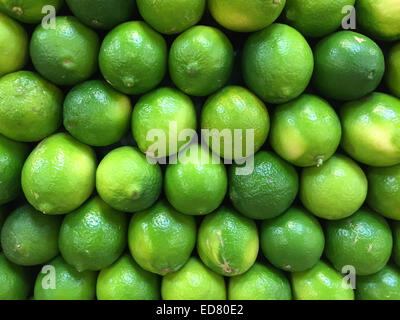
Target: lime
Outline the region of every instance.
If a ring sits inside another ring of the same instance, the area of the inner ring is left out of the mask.
[[[58,88],[35,73],[28,71],[19,71],[7,75],[0,78],[0,132],[11,139],[29,142],[38,141],[46,137],[55,131],[61,124],[63,94]]]
[[[375,90],[382,80],[385,69],[385,64],[383,52],[376,43],[369,38],[361,34],[350,31],[341,31],[328,36],[320,41],[314,49],[315,67],[313,82],[315,86],[325,97],[340,100],[346,101],[358,99]]]
[[[139,11],[144,20],[156,30],[161,33],[168,34],[176,34],[180,33],[199,22],[204,12],[206,4],[206,0],[165,0],[161,1],[147,0],[136,0]]]
[[[124,146],[113,150],[106,155],[100,163],[97,169],[96,176],[96,189],[102,199],[112,207],[118,210],[126,212],[133,212],[143,210],[148,208],[158,199],[162,186],[162,173],[158,164],[152,164],[147,161],[145,156],[134,147]]]
[[[97,296],[98,300],[158,300],[160,295],[159,290],[159,282],[157,276],[139,267],[129,254],[124,254],[112,265],[101,270],[97,280]]]
[[[280,15],[285,5],[286,0],[249,1],[250,0],[208,0],[208,6],[210,11],[215,20],[224,27],[231,30],[239,32],[252,32],[260,30],[272,24]]]
[[[269,132],[270,122],[268,111],[263,102],[256,96],[245,88],[237,86],[229,86],[224,88],[208,99],[203,106],[201,117],[201,124],[202,134],[208,133],[210,137],[204,137],[206,141],[214,152],[228,159],[237,159],[250,156],[256,152],[262,147],[266,140]],[[227,137],[225,132],[230,133]],[[236,136],[239,132],[239,137]]]
[[[256,262],[247,272],[241,275],[236,276],[229,278],[228,295],[228,300],[291,300],[291,289],[289,281],[281,271],[269,265],[264,265],[260,263]]]
[[[163,275],[179,270],[189,259],[195,245],[196,239],[196,225],[193,217],[181,214],[175,210],[164,201],[159,201],[152,208],[134,214],[130,222],[128,234],[128,241],[131,254],[138,264],[144,269],[151,272]]]
[[[1,230],[6,219],[8,214],[8,210],[3,206],[0,206],[0,236],[1,234]]]
[[[132,107],[128,97],[116,91],[104,81],[96,80],[92,80],[83,83],[73,88],[66,97],[63,110],[64,114],[64,125],[71,135],[82,142],[94,146],[105,146],[115,143],[121,139],[129,129]]]
[[[144,21],[131,21],[119,25],[107,34],[100,48],[99,61],[99,67],[105,79],[116,89],[127,94],[141,94],[154,88],[160,83],[165,74],[167,66],[167,46],[163,37],[151,28]]]
[[[330,220],[335,220],[345,218],[350,216],[359,209],[366,199],[368,182],[364,173],[360,167],[352,160],[344,155],[336,154],[329,159],[322,167],[311,167],[303,169],[300,180],[300,198],[304,206],[315,215],[322,218]]]
[[[13,18],[25,23],[37,24],[49,13],[43,13],[42,11],[45,6],[52,6],[57,12],[63,4],[64,0],[0,0],[0,10]]]
[[[386,76],[387,84],[392,93],[396,96],[400,98],[400,43],[396,44],[398,45],[393,46],[388,55],[387,62],[387,72]]]
[[[36,209],[46,214],[64,214],[73,211],[86,201],[94,189],[95,183],[96,158],[93,150],[89,147],[79,142],[67,134],[63,133],[58,133],[47,138],[37,145],[36,147],[28,157],[23,167],[21,179],[22,184],[22,188],[27,199]]]
[[[0,134],[0,173],[1,177],[0,182],[0,205],[5,204],[15,199],[19,195],[21,188],[20,178],[23,165],[29,151],[28,145],[18,142],[9,139]]]
[[[0,12],[0,77],[8,73],[16,71],[24,67],[28,57],[28,37],[26,32],[23,27],[13,20]],[[0,10],[2,5],[0,0]]]
[[[72,265],[79,271],[91,270],[95,271],[100,270],[109,266],[119,258],[126,246],[127,224],[127,215],[112,208],[97,196],[88,201],[81,207],[65,217],[61,226],[59,240],[59,248],[62,255],[68,264]]]
[[[319,261],[324,249],[325,240],[323,231],[317,219],[308,212],[302,208],[296,207],[292,207],[283,214],[275,218],[263,221],[261,228],[261,247],[265,256],[274,266],[283,270],[293,272],[304,271],[313,267]]]
[[[304,94],[295,100],[277,107],[276,108],[271,120],[271,127],[270,142],[272,147],[280,156],[294,165],[302,167],[315,166],[320,166],[335,153],[339,145],[341,137],[341,126],[339,118],[334,110],[327,101],[313,95]]]
[[[45,215],[38,211],[29,205],[23,205],[11,213],[7,218],[1,232],[1,246],[6,257],[10,261],[19,265],[29,266],[42,264],[58,255],[58,239],[61,222],[59,216],[51,216]]]
[[[185,151],[185,158],[180,153],[176,164],[169,164],[165,173],[165,180],[164,187],[166,196],[168,200],[176,210],[185,214],[196,215],[205,215],[217,209],[226,195],[228,182],[225,166],[221,163],[213,163],[213,158],[209,150],[194,143],[193,145]]]
[[[396,0],[382,0],[378,1],[370,0],[357,0],[356,7],[357,17],[357,21],[361,27],[363,29],[377,39],[387,41],[394,41],[400,39],[400,3]]]
[[[36,279],[34,289],[34,300],[91,300],[95,299],[96,289],[96,283],[97,273],[92,271],[87,271],[79,272],[72,266],[66,263],[60,255],[42,268]]]
[[[205,265],[215,272],[225,276],[235,276],[244,273],[251,268],[257,258],[259,247],[259,240],[257,228],[254,221],[242,216],[232,209],[222,206],[213,213],[207,216],[202,222],[199,229],[197,245],[198,254]]]
[[[196,113],[192,100],[187,96],[176,89],[164,87],[165,88],[159,88],[147,94],[143,95],[135,105],[132,116],[132,129],[133,135],[141,151],[151,157],[163,157],[173,155],[180,151],[183,146],[187,144],[194,135],[197,126]],[[189,129],[194,132],[189,132],[189,136],[186,134]]]
[[[95,32],[82,24],[75,17],[69,16],[64,17],[56,17],[55,22],[56,28],[46,28],[42,25],[37,26],[32,35],[30,46],[30,55],[35,69],[44,77],[54,83],[60,85],[74,85],[91,77],[97,69],[97,58],[99,50],[99,37]]]
[[[327,257],[338,271],[340,272],[344,266],[350,265],[355,268],[357,275],[369,275],[377,272],[385,266],[391,256],[392,248],[392,236],[390,228],[385,219],[379,215],[366,209],[361,209],[350,217],[335,221],[328,221],[325,226],[326,246],[325,253]]]
[[[278,216],[287,210],[291,205],[296,197],[299,186],[299,182],[298,175],[294,167],[280,158],[272,152],[260,151],[254,155],[254,169],[249,175],[241,175],[237,174],[237,169],[241,167],[235,164],[230,167],[229,176],[229,196],[235,208],[241,213],[247,217],[253,219],[268,219]]]
[[[295,300],[354,300],[354,291],[350,288],[345,288],[342,284],[343,276],[328,264],[320,260],[312,269],[301,272],[295,272],[291,273],[293,293]]]
[[[396,220],[400,220],[400,164],[395,166],[379,168],[370,167],[367,172],[368,184],[368,188],[367,205],[377,212],[388,218]]]
[[[347,103],[341,108],[340,115],[342,122],[343,134],[341,143],[344,150],[354,159],[365,164],[378,167],[391,166],[396,164],[400,164],[400,100],[384,93],[374,93],[360,100]]]
[[[392,222],[393,242],[393,254],[392,252],[394,262],[400,267],[400,222],[396,221],[395,221],[393,222]]]
[[[206,267],[196,258],[192,257],[179,271],[168,274],[162,278],[161,293],[163,300],[226,300],[226,290],[224,278],[222,276],[215,273]]]
[[[215,28],[207,26],[194,26],[177,37],[172,44],[169,56],[169,70],[171,78],[176,86],[185,93],[194,96],[206,96],[214,92],[224,86],[231,74],[233,68],[234,58],[234,51],[232,45],[223,32]]]
[[[130,19],[135,9],[135,0],[115,0],[111,1],[107,0],[66,0],[69,8],[78,19],[88,26],[97,29],[103,29],[108,30]]]

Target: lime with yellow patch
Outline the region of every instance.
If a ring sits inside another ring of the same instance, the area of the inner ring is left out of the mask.
[[[388,55],[387,62],[387,66],[386,81],[389,88],[393,94],[399,98],[400,98],[400,43],[399,43],[394,46],[393,46]]]

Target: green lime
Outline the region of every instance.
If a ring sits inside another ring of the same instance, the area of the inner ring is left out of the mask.
[[[74,85],[91,77],[97,69],[97,58],[100,44],[98,35],[92,30],[81,23],[75,17],[69,16],[57,17],[55,20],[55,28],[46,28],[42,25],[38,26],[33,33],[30,44],[30,53],[33,64],[36,70],[44,77],[54,83],[60,85]]]
[[[64,125],[71,135],[82,142],[94,146],[106,146],[118,142],[125,134],[129,129],[132,107],[128,97],[116,91],[104,81],[96,80],[92,80],[83,83],[73,88],[65,98],[63,111],[64,115]]]
[[[314,49],[315,67],[313,78],[314,85],[325,97],[339,100],[348,101],[358,99],[375,90],[380,83],[383,77],[385,69],[385,64],[383,52],[376,43],[369,38],[361,34],[350,31],[341,31],[328,36],[321,40]]]
[[[159,201],[152,207],[146,210],[134,214],[130,222],[128,234],[128,241],[131,254],[136,261],[143,269],[157,274],[164,275],[179,270],[189,259],[195,245],[196,239],[196,224],[193,217],[179,213],[174,209],[165,201]]]
[[[366,209],[361,209],[350,217],[335,221],[327,221],[325,227],[326,247],[325,252],[326,256],[331,262],[336,269],[340,272],[344,266],[350,265],[354,267],[357,275],[369,275],[377,272],[385,266],[391,256],[392,248],[392,235],[389,225],[383,217],[373,212]]]
[[[35,73],[28,71],[19,71],[3,76],[0,80],[0,132],[11,139],[29,142],[38,141],[46,137],[55,131],[61,125],[63,95],[61,90]]]
[[[280,158],[272,152],[260,151],[254,155],[254,168],[250,174],[244,175],[238,174],[238,170],[243,165],[231,165],[229,172],[229,196],[235,208],[241,213],[247,217],[253,219],[268,219],[278,216],[287,210],[291,205],[296,197],[299,187],[299,182],[298,175],[294,167]]]
[[[400,39],[400,3],[396,0],[381,0],[377,1],[373,0],[357,0],[356,7],[357,17],[357,21],[361,27],[363,29],[377,39],[387,41],[395,41]]]
[[[321,218],[332,220],[342,219],[350,216],[359,209],[366,199],[368,184],[366,176],[360,167],[351,159],[343,155],[337,154],[328,159],[323,166],[304,168],[301,174],[300,183],[300,198],[304,206],[315,215]]]
[[[330,1],[322,0],[287,0],[284,11],[284,15],[287,23],[295,28],[305,36],[310,37],[320,37],[325,36],[335,31],[342,25],[342,21],[348,13],[342,13],[342,9],[347,6],[354,6],[356,0],[328,0]]]
[[[36,147],[28,157],[23,167],[21,179],[22,184],[22,188],[27,199],[36,209],[46,214],[63,214],[68,213],[76,209],[87,200],[94,188],[95,184],[95,173],[97,161],[93,150],[89,147],[79,142],[66,133],[58,133],[47,138],[37,145]]]
[[[60,255],[42,268],[36,279],[34,289],[34,300],[94,300],[96,293],[96,283],[97,273],[93,271],[85,271],[79,272],[72,266],[66,263]]]
[[[88,201],[82,206],[65,217],[61,226],[59,240],[59,248],[62,255],[66,262],[72,265],[79,271],[91,270],[95,271],[100,270],[109,266],[119,258],[126,246],[127,224],[127,215],[112,208],[97,196]]]
[[[325,241],[323,231],[317,219],[303,208],[296,207],[292,207],[283,214],[275,218],[263,221],[261,228],[261,247],[265,257],[276,267],[286,271],[296,272],[308,270],[314,266],[321,258],[324,248]]]
[[[132,258],[129,254],[124,254],[112,265],[101,270],[97,280],[97,288],[96,288],[98,300],[158,300],[160,295],[159,285],[159,281],[156,275],[142,269]]]
[[[250,89],[266,102],[275,104],[280,103],[285,103],[297,97],[305,90],[309,83],[313,72],[314,65],[313,54],[311,49],[304,37],[295,29],[287,25],[281,24],[273,24],[263,30],[253,34],[247,40],[243,50],[242,63],[243,75],[245,82]]]
[[[139,11],[144,20],[156,30],[161,33],[166,34],[176,34],[180,33],[199,22],[205,10],[206,0],[165,0],[161,1],[147,0],[136,0]]]
[[[111,1],[107,0],[65,0],[74,15],[81,21],[88,26],[97,29],[108,30],[130,19],[135,9],[135,0],[115,0]]]
[[[45,215],[38,211],[29,205],[23,205],[11,213],[7,218],[1,232],[1,246],[7,259],[16,264],[26,266],[30,266],[42,264],[57,256],[59,252],[58,245],[58,239],[61,222],[61,217]]]
[[[343,134],[341,143],[344,150],[354,159],[367,165],[381,167],[390,166],[400,164],[400,100],[384,93],[374,93],[357,101],[350,102],[346,104],[341,108],[340,115],[342,122]]]
[[[196,113],[192,100],[183,93],[173,88],[163,87],[165,88],[159,88],[144,95],[139,99],[134,108],[132,116],[132,129],[133,135],[141,151],[150,157],[163,157],[173,155],[180,151],[182,147],[186,145],[194,135],[197,126]],[[188,130],[192,131],[187,135]]]
[[[216,273],[226,276],[234,276],[245,273],[254,264],[258,254],[259,248],[259,240],[257,227],[254,221],[244,217],[232,209],[223,206],[211,214],[205,217],[200,226],[198,233],[197,250],[200,257],[204,264]]]
[[[285,5],[286,0],[251,1],[247,0],[208,0],[208,6],[210,11],[215,20],[221,25],[226,28],[238,32],[252,32],[260,30],[272,24],[280,15]]]
[[[227,191],[228,180],[225,166],[221,163],[215,163],[211,153],[207,148],[193,143],[189,148],[179,154],[176,164],[169,164],[166,170],[165,175],[164,189],[167,199],[175,209],[182,213],[192,215],[205,215],[217,209],[224,199]]]
[[[0,236],[1,234],[1,230],[6,219],[8,215],[8,211],[4,206],[0,206]]]
[[[15,199],[19,195],[21,188],[20,178],[23,165],[29,152],[29,148],[26,144],[14,141],[7,138],[0,134],[0,172],[1,176],[0,183],[0,205],[5,204]]]
[[[237,86],[228,86],[211,96],[205,103],[202,110],[201,119],[201,124],[202,134],[204,135],[206,131],[209,136],[204,137],[214,153],[218,154],[227,159],[238,159],[250,156],[256,152],[262,147],[266,140],[270,129],[270,121],[268,111],[263,102],[256,96],[245,88]],[[236,136],[239,132],[239,137]]]
[[[392,224],[393,244],[393,250],[392,254],[394,262],[400,267],[400,222],[396,221],[393,221]]]
[[[102,199],[112,207],[118,210],[126,212],[133,212],[143,210],[149,208],[159,197],[162,187],[162,173],[158,164],[152,164],[147,161],[146,157],[135,148],[129,146],[125,146],[113,150],[106,155],[100,163],[97,169],[96,176],[96,189]]]
[[[387,69],[386,78],[387,84],[392,93],[396,96],[400,98],[400,43],[396,44],[398,45],[393,46],[388,55],[387,62]]]
[[[99,60],[99,65],[101,72],[108,83],[121,92],[128,94],[142,94],[156,87],[162,80],[166,72],[167,66],[167,47],[166,42],[163,37],[151,28],[144,21],[131,21],[119,25],[106,35],[100,49]]]
[[[0,0],[0,10],[13,18],[25,23],[38,24],[50,12],[46,10],[46,13],[43,13],[43,8],[47,6],[52,6],[56,12],[62,7],[64,0]]]
[[[28,37],[26,32],[23,27],[13,20],[0,12],[0,77],[8,73],[16,71],[24,67],[26,63],[28,56]],[[2,5],[0,0],[0,10]]]
[[[230,77],[233,68],[234,58],[234,53],[233,46],[223,32],[218,29],[207,26],[195,26],[184,32],[175,39],[171,46],[169,57],[169,70],[171,78],[175,85],[181,90],[187,94],[194,96],[206,96],[223,87]]]
[[[335,153],[339,145],[341,138],[341,126],[339,118],[334,110],[327,101],[314,95],[304,94],[295,100],[277,107],[276,108],[271,120],[271,124],[270,143],[273,148],[280,156],[294,165],[302,167],[315,166],[320,166]]]
[[[224,279],[222,276],[215,273],[206,267],[196,258],[192,257],[181,269],[176,272],[165,275],[162,280],[161,290],[162,300],[226,300],[226,288]]]
[[[256,262],[246,273],[236,276],[230,278],[228,288],[228,300],[291,300],[291,287],[289,282],[285,275],[279,270],[269,265],[264,265],[260,263]]]
[[[0,252],[0,284],[1,282],[0,291],[0,300],[23,300],[27,299],[30,291],[31,290],[29,269],[15,264],[9,261],[5,256],[3,252]]]
[[[293,295],[294,295],[295,300],[354,300],[354,290],[343,286],[343,275],[338,272],[328,264],[320,260],[312,269],[301,272],[295,272],[291,273]]]

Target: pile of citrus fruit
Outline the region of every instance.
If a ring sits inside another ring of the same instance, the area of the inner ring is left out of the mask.
[[[153,299],[309,300],[400,299],[400,0],[64,0],[0,0],[0,299],[142,300]]]

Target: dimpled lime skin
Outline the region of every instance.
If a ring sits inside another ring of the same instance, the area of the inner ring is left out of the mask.
[[[95,183],[95,173],[97,162],[94,151],[89,147],[79,142],[66,133],[58,133],[47,138],[37,145],[28,157],[23,167],[21,178],[22,188],[26,198],[36,209],[46,214],[63,214],[68,213],[76,209],[87,200],[94,189]]]
[[[243,273],[250,269],[255,262],[259,249],[259,240],[257,228],[255,222],[241,215],[228,207],[223,206],[208,216],[201,223],[198,233],[197,250],[200,257],[204,264],[212,270],[224,276],[235,276]]]
[[[140,151],[133,147],[125,146],[113,150],[105,156],[98,166],[96,174],[96,189],[102,199],[112,207],[118,210],[126,212],[135,212],[149,208],[159,197],[162,187],[162,173],[158,164],[149,163],[144,155]]]
[[[359,209],[366,199],[368,184],[367,179],[363,171],[354,161],[347,157],[339,154],[335,154],[323,166],[304,168],[301,174],[300,183],[300,199],[304,206],[315,215],[321,218],[332,220],[342,219],[350,216]]]
[[[392,234],[389,225],[383,217],[367,209],[361,209],[349,217],[335,221],[330,221],[326,222],[325,229],[326,244],[325,253],[327,257],[338,271],[341,272],[342,268],[347,265],[351,265],[355,268],[357,275],[369,275],[377,272],[385,266],[391,256],[392,248]]]
[[[233,31],[240,32],[252,32],[260,30],[272,24],[280,15],[285,5],[286,0],[272,0],[260,1],[238,0],[208,0],[208,6],[210,11],[215,20],[224,27]]]
[[[187,263],[182,268],[176,272],[171,273],[163,277],[162,281],[161,290],[162,300],[226,300],[226,288],[224,278],[220,275],[212,271],[203,265],[199,258],[191,257]]]
[[[399,268],[400,266],[400,222],[396,221],[393,221],[391,225],[392,226],[393,244],[393,254],[392,252],[394,262],[396,263]]]
[[[394,95],[400,98],[400,43],[399,43],[394,46],[393,46],[388,55],[387,62],[386,82],[389,88]]]
[[[64,2],[64,0],[0,0],[0,10],[15,19],[25,23],[38,24],[50,12],[42,13],[43,7],[48,6],[52,6],[57,11],[60,9]]]
[[[122,253],[126,246],[127,240],[126,241],[128,221],[126,214],[113,209],[97,196],[88,201],[78,209],[65,217],[61,226],[59,240],[59,248],[62,255],[66,262],[72,265],[80,272],[88,270],[97,271],[107,267],[114,263]]]
[[[205,215],[217,209],[224,199],[227,191],[228,182],[226,169],[223,163],[213,163],[213,158],[211,153],[207,147],[202,147],[198,145],[192,145],[190,148],[179,154],[176,164],[169,164],[166,170],[165,175],[164,189],[167,199],[175,209],[182,213],[192,215]]]
[[[83,83],[75,87],[69,92],[64,101],[63,116],[64,127],[68,130],[71,135],[82,142],[94,146],[106,146],[118,142],[129,129],[132,109],[130,99],[126,96],[116,91],[104,81],[92,80]]]
[[[5,256],[3,252],[0,252],[0,284],[1,282],[0,291],[0,300],[23,300],[27,299],[31,288],[30,283],[30,273],[28,268],[17,265],[9,261]]]
[[[228,80],[232,72],[234,61],[234,53],[233,46],[223,32],[218,29],[207,26],[195,26],[178,36],[172,44],[169,56],[169,70],[171,78],[176,86],[185,93],[194,96],[206,96],[221,88]]]
[[[59,216],[51,216],[45,215],[38,211],[29,205],[23,205],[11,213],[7,218],[1,232],[1,247],[8,260],[19,265],[30,266],[42,264],[57,256],[59,252],[58,245],[58,239],[61,220]]]
[[[38,141],[46,137],[55,131],[61,124],[63,94],[58,88],[35,73],[28,71],[20,71],[3,76],[0,80],[0,133],[11,139],[19,141],[30,142]]]
[[[261,228],[261,247],[265,257],[276,267],[286,271],[296,272],[300,271],[304,271],[311,268],[319,261],[324,249],[325,240],[323,231],[317,219],[312,215],[302,208],[296,207],[292,207],[283,214],[275,218],[263,221]]]
[[[160,300],[159,278],[156,275],[142,269],[132,258],[129,254],[124,254],[112,265],[101,270],[98,277],[96,290],[98,300]]]
[[[236,159],[251,156],[261,148],[267,139],[270,127],[270,122],[268,110],[264,104],[259,98],[244,87],[234,86],[227,86],[208,98],[203,107],[201,117],[201,129],[209,131],[210,137],[207,141],[214,153],[218,154],[227,159]],[[232,143],[228,145],[231,150],[225,150],[224,130],[230,132]],[[235,135],[235,129],[240,131],[242,141],[240,149],[235,148],[235,144],[240,146]],[[251,139],[251,134],[248,141],[247,137],[249,130],[253,130],[254,134],[254,140]],[[218,130],[214,133],[213,134],[213,130]]]
[[[136,0],[139,11],[144,20],[156,30],[161,33],[166,34],[176,34],[180,33],[199,22],[204,12],[206,5],[206,0],[148,0]]]
[[[35,69],[44,77],[54,83],[60,85],[74,85],[91,77],[97,69],[98,54],[100,45],[98,35],[92,30],[81,23],[75,17],[69,16],[64,17],[57,17],[55,21],[56,25],[56,29],[45,29],[41,24],[36,28],[32,36],[30,44],[30,55]]]
[[[7,138],[0,134],[0,177],[1,175],[0,184],[0,205],[8,203],[16,198],[20,192],[21,188],[21,184],[20,180],[22,168],[29,151],[29,146],[23,143],[14,141]]]
[[[297,166],[304,167],[320,165],[335,153],[340,143],[341,137],[341,127],[340,120],[334,109],[323,99],[313,95],[304,94],[298,98],[288,103],[276,107],[271,120],[270,143],[274,150],[284,159]]]
[[[132,119],[131,126],[133,135],[141,151],[151,157],[162,157],[174,155],[185,145],[189,142],[188,137],[184,135],[187,129],[192,130],[189,138],[191,139],[197,127],[196,111],[193,102],[188,96],[174,88],[163,87],[150,92],[142,96],[135,105],[132,115]],[[176,126],[176,132],[178,139],[182,134],[186,140],[182,140],[176,141],[177,137],[174,137],[173,126]],[[170,145],[171,138],[174,145]],[[151,134],[156,130],[154,136]]]
[[[142,94],[156,87],[161,81],[166,73],[167,65],[167,47],[166,42],[163,37],[151,28],[144,21],[132,21],[121,24],[108,33],[104,39],[100,49],[99,60],[99,65],[101,72],[106,80],[117,90],[127,94]]]
[[[313,268],[302,272],[295,272],[291,273],[291,279],[293,294],[295,300],[354,300],[354,290],[342,287],[342,282],[344,275],[341,274],[329,265],[323,261],[319,261]]]
[[[256,262],[246,273],[236,276],[230,278],[228,288],[228,300],[291,300],[292,297],[290,284],[284,273],[270,265],[266,265]]]
[[[376,89],[380,83],[383,77],[385,69],[385,62],[383,53],[379,46],[371,39],[359,33],[348,31],[341,31],[328,36],[322,39],[316,46],[314,50],[315,67],[313,78],[313,84],[324,97],[344,101],[349,101],[361,98]]]
[[[314,66],[313,54],[311,49],[304,37],[296,29],[284,24],[273,24],[263,30],[253,34],[248,38],[243,49],[242,64],[242,71],[245,82],[251,90],[267,103],[285,103],[299,96],[306,88],[310,82]]]
[[[161,200],[152,207],[146,210],[134,214],[130,222],[128,234],[128,240],[130,251],[134,259],[143,269],[157,274],[164,275],[179,270],[189,259],[195,245],[196,239],[196,224],[193,217],[179,213],[174,209],[165,201]]]
[[[299,182],[298,175],[294,167],[280,158],[272,152],[260,151],[254,155],[254,170],[249,174],[241,175],[237,174],[237,169],[241,167],[235,164],[230,167],[229,174],[229,193],[230,199],[236,209],[245,216],[252,219],[268,219],[278,216],[287,210],[291,205],[296,197],[299,187]]]
[[[374,93],[360,100],[348,103],[341,108],[340,115],[342,122],[343,133],[341,145],[346,152],[354,159],[365,164],[372,166],[381,167],[392,166],[400,163],[400,100],[384,93]]]
[[[89,271],[78,272],[74,267],[69,264],[60,256],[58,256],[43,267],[38,274],[35,282],[34,291],[34,300],[94,300],[96,297],[96,284],[97,272]],[[50,284],[49,282],[49,278],[54,271],[55,281],[55,288],[53,289],[45,287]]]

